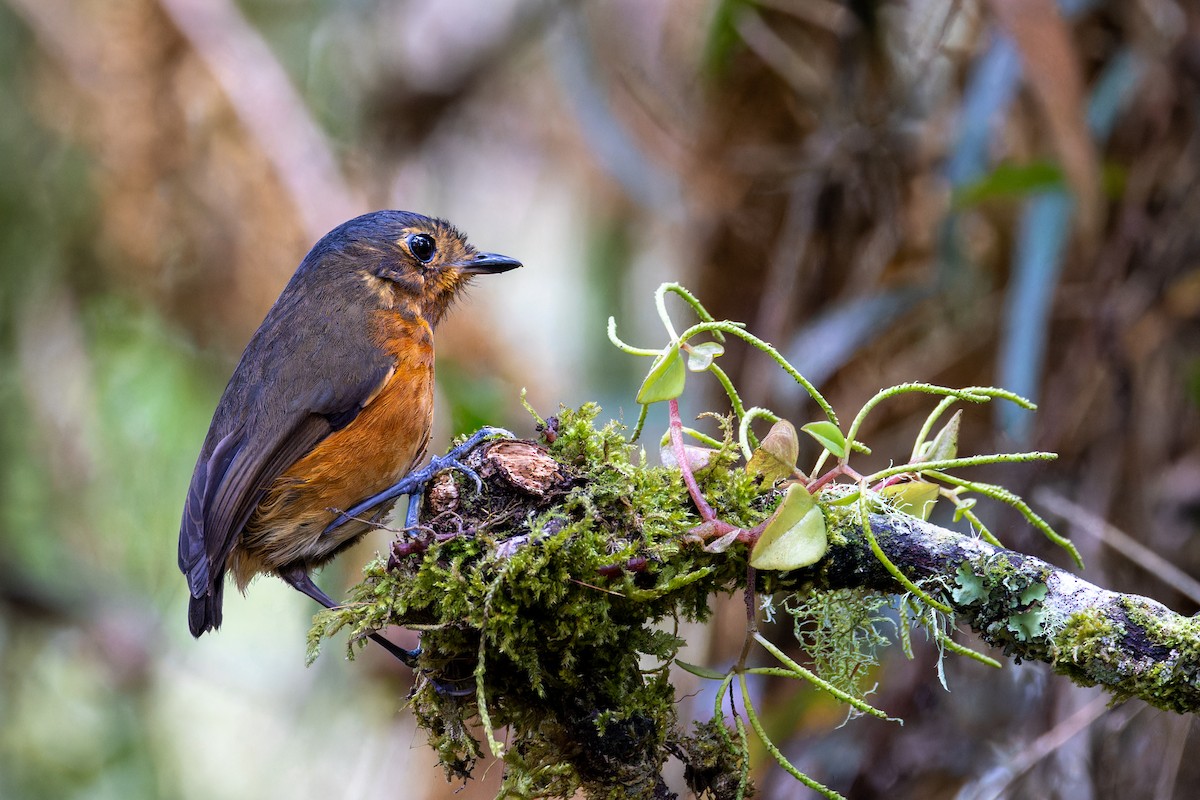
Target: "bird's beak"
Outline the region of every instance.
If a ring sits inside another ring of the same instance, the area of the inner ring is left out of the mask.
[[[522,266],[521,262],[506,256],[493,253],[479,253],[473,258],[456,264],[464,274],[490,274],[506,272]]]

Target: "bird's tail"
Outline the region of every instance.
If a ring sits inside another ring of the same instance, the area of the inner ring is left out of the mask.
[[[190,630],[193,636],[198,637],[206,632],[220,627],[222,620],[222,612],[224,580],[222,575],[203,595],[190,597],[188,619]]]

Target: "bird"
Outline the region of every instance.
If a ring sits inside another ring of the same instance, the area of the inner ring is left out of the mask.
[[[337,604],[312,581],[311,573],[357,541],[387,513],[400,493],[414,496],[437,468],[463,466],[457,459],[470,446],[500,430],[486,428],[422,470],[414,470],[426,453],[431,435],[434,386],[434,330],[474,275],[502,273],[523,266],[514,258],[476,250],[451,223],[407,211],[383,210],[353,218],[328,232],[310,249],[247,345],[217,405],[188,488],[180,526],[178,564],[189,587],[188,625],[195,638],[221,626],[226,572],[243,593],[254,576],[270,573],[330,609]],[[376,635],[371,637],[410,665],[416,655]],[[408,521],[416,521],[417,502],[410,500]]]

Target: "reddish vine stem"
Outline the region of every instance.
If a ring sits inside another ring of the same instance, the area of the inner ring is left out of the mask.
[[[669,429],[672,446],[678,465],[690,495],[702,519],[706,522],[716,522],[716,515],[701,493],[694,477],[683,442],[683,427],[677,399],[670,399],[669,404]]]
[[[819,477],[814,479],[807,484],[805,488],[810,494],[814,494],[819,490],[839,476],[845,475],[860,483],[864,478],[856,471],[843,462],[838,464]]]

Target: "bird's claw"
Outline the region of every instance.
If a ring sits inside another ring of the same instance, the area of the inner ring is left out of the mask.
[[[516,438],[514,433],[502,428],[489,426],[484,426],[461,443],[455,446],[444,455],[431,457],[429,464],[420,472],[429,474],[422,482],[422,485],[439,472],[448,469],[454,469],[469,477],[474,483],[477,491],[482,491],[483,485],[482,480],[476,472],[461,461],[464,456],[485,440],[493,438]]]
[[[503,428],[495,426],[484,426],[479,429],[460,445],[454,448],[449,452],[453,453],[459,451],[466,452],[488,438],[504,438],[513,439],[517,438],[515,433]]]
[[[425,467],[411,472],[391,487],[357,504],[349,510],[341,513],[326,527],[324,533],[328,534],[350,520],[359,517],[382,503],[404,494],[410,497],[405,526],[408,530],[415,529],[419,522],[419,497],[426,484],[439,472],[445,469],[459,470],[473,481],[477,491],[482,491],[483,483],[479,475],[460,460],[483,441],[493,438],[515,438],[515,434],[500,427],[484,426],[443,456],[434,456]]]
[[[482,491],[483,485],[482,480],[475,470],[463,463],[452,455],[452,453],[448,453],[447,455],[433,458],[430,463],[431,476],[447,469],[457,470],[473,481],[477,492]]]

